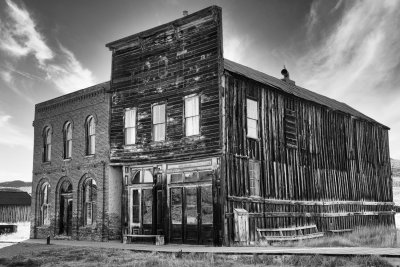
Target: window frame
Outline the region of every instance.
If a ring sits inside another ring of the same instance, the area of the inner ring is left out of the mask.
[[[124,145],[128,146],[137,144],[137,134],[138,116],[138,109],[137,107],[133,107],[131,108],[125,108],[124,113],[124,122],[123,120],[124,126]],[[128,111],[132,111],[133,109],[135,112],[135,121],[134,126],[128,127],[126,125],[127,122],[126,117]],[[134,129],[134,143],[127,143],[127,129]]]
[[[155,103],[151,105],[152,126],[152,141],[155,142],[161,142],[166,141],[167,123],[167,103],[165,102],[161,102],[159,103]],[[154,108],[157,106],[164,106],[164,122],[160,123],[154,123],[154,112],[153,114]],[[163,124],[164,126],[164,132],[163,139],[161,140],[155,140],[156,135],[155,134],[155,127]]]
[[[246,97],[246,137],[249,138],[257,140],[259,139],[259,105],[258,100],[254,100],[256,99],[250,97]],[[252,101],[256,103],[256,111],[257,117],[256,119],[249,117],[249,108],[248,101]],[[249,135],[249,125],[248,121],[251,120],[252,120],[256,122],[256,136]]]
[[[85,126],[86,140],[86,155],[88,156],[95,155],[96,151],[95,149],[96,145],[95,146],[96,140],[96,122],[94,116],[90,115],[86,120]],[[92,134],[90,132],[91,127],[91,123],[93,123],[93,128],[94,130]],[[93,141],[92,139],[93,136]]]
[[[65,160],[73,158],[72,157],[72,153],[73,135],[73,130],[72,123],[71,121],[67,121],[64,125],[64,130],[63,128],[64,136],[64,150],[63,157]],[[68,129],[71,132],[70,139],[68,139]]]
[[[52,132],[51,127],[47,126],[44,128],[43,135],[43,150],[42,161],[43,163],[50,162],[51,162],[51,157],[52,139]],[[47,141],[50,139],[50,142]]]
[[[41,226],[49,226],[50,224],[50,217],[49,213],[50,209],[49,198],[50,188],[50,184],[47,182],[46,182],[41,185],[39,195],[39,203],[40,203],[39,207],[40,211],[39,224]],[[46,191],[46,200],[45,197],[45,189]],[[46,213],[43,212],[46,210]]]
[[[82,211],[83,225],[85,226],[96,225],[97,207],[97,185],[96,181],[92,178],[87,178],[83,184],[82,193]],[[88,213],[88,209],[86,209],[90,206],[91,211],[90,222],[89,221]],[[90,186],[92,188],[90,192],[89,193],[89,201],[87,198],[87,191]],[[93,187],[94,186],[95,193],[94,194]]]
[[[188,95],[183,98],[184,102],[183,107],[183,127],[184,137],[190,137],[197,136],[201,135],[201,99],[200,94],[190,94],[192,95]],[[186,117],[186,109],[187,111],[186,104],[186,100],[190,98],[193,98],[196,97],[198,102],[198,115],[197,115]],[[195,118],[193,117],[198,117],[198,133],[187,135],[187,119],[190,118]]]

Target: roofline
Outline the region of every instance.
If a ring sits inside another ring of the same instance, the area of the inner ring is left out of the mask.
[[[106,81],[106,82],[102,82],[85,88],[79,89],[75,91],[65,94],[61,95],[57,97],[40,102],[36,104],[35,105],[36,109],[38,107],[44,106],[49,104],[53,104],[58,102],[62,102],[63,97],[64,98],[68,98],[72,96],[80,94],[85,90],[90,91],[91,88],[94,92],[95,91],[99,89],[95,87],[102,87],[102,89],[107,90],[107,84],[108,82],[109,85],[110,81]]]
[[[166,28],[167,28],[172,24],[179,24],[178,22],[190,19],[191,18],[197,16],[198,13],[200,13],[204,12],[208,10],[216,9],[220,9],[221,11],[221,7],[214,5],[213,5],[200,10],[190,14],[186,16],[181,17],[172,21],[154,27],[126,37],[124,37],[108,43],[105,46],[111,50],[118,47],[121,43],[137,39],[139,37],[146,37],[147,34],[151,32],[158,31],[162,31]],[[180,23],[183,24],[185,23]]]
[[[262,84],[267,85],[275,89],[279,90],[280,93],[290,95],[303,100],[306,101],[319,105],[331,110],[345,114],[349,115],[350,116],[355,117],[360,120],[376,124],[390,131],[390,127],[378,122],[370,117],[371,120],[367,120],[358,116],[351,114],[342,110],[337,109],[333,109],[333,108],[318,102],[303,98],[294,94],[284,91],[282,89],[275,85],[270,83],[264,83],[251,78],[241,73],[235,72],[228,69],[227,69],[224,64],[224,71],[226,71],[235,75],[237,75],[241,76],[258,83]],[[352,107],[346,104],[346,103],[335,100],[336,101],[348,106]],[[357,110],[357,112],[358,112],[369,118],[369,117]],[[256,70],[251,68],[244,65],[242,65],[253,70],[258,71]],[[237,64],[241,65],[241,64],[231,61]],[[272,77],[276,79],[278,79],[278,78],[271,76]],[[296,87],[298,87],[297,84]]]

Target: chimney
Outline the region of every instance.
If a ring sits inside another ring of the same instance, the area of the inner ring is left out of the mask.
[[[183,14],[184,17],[188,15],[189,14],[187,10],[185,10],[184,9]]]
[[[293,85],[295,85],[295,82],[294,81],[290,79],[289,73],[285,66],[284,67],[281,71],[282,76],[283,74],[283,79],[281,79],[281,80]]]

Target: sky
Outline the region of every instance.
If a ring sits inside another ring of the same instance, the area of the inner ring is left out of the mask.
[[[103,0],[0,0],[0,182],[17,179],[31,182],[32,174],[34,105],[61,95],[109,80],[111,68],[111,52],[106,48],[105,44],[123,37],[163,24],[181,17],[184,9],[191,13],[214,4],[222,7],[224,57],[279,78],[283,64],[289,70],[291,79],[298,85],[348,104],[392,129],[389,134],[391,158],[400,159],[400,68],[400,0],[301,0],[250,0],[246,1],[232,0],[157,0],[137,1],[119,0],[115,1]]]

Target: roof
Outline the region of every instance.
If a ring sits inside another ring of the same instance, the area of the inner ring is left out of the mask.
[[[0,189],[0,205],[19,205],[30,206],[31,204],[31,197],[27,192],[16,190],[4,190]]]
[[[327,97],[298,86],[286,82],[274,77],[253,69],[237,63],[227,59],[224,59],[224,67],[227,71],[244,76],[259,82],[263,84],[268,85],[286,93],[290,94],[309,101],[325,106],[333,110],[340,111],[362,119],[371,122],[379,124],[384,127],[389,129],[389,127],[377,122],[373,119],[369,117],[358,111],[346,104]]]

